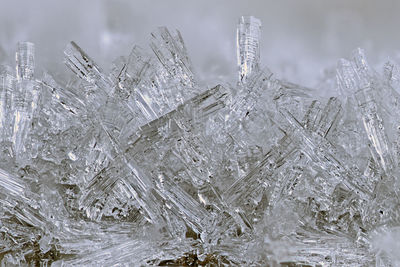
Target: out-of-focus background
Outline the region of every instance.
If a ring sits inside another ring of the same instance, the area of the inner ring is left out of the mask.
[[[362,47],[366,50],[368,58],[374,65],[384,62],[388,57],[396,59],[400,58],[400,37],[399,33],[400,17],[400,1],[344,0],[260,1],[208,0],[196,1],[178,0],[160,1],[152,0],[140,1],[118,0],[89,1],[72,0],[64,1],[42,0],[0,0],[0,60],[13,65],[16,41],[28,40],[36,44],[37,65],[59,75],[66,71],[63,62],[63,49],[69,41],[74,40],[94,59],[106,70],[110,68],[112,60],[121,55],[128,55],[134,44],[146,46],[151,32],[158,26],[167,26],[171,29],[179,29],[185,41],[195,70],[201,80],[215,81],[220,80],[232,80],[236,78],[236,52],[235,48],[236,26],[240,15],[253,15],[261,19],[263,25],[262,30],[261,56],[263,65],[268,67],[280,77],[310,86],[317,84],[326,71],[335,67],[338,58],[348,56],[355,47]]]

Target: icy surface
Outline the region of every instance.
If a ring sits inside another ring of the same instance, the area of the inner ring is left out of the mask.
[[[386,63],[380,74],[369,66],[363,51],[359,48],[347,59],[339,60],[335,77],[326,77],[325,87],[312,89],[278,79],[260,63],[261,21],[253,17],[240,17],[237,30],[238,81],[204,88],[198,84],[181,34],[161,27],[152,33],[149,49],[134,46],[129,55],[116,58],[108,74],[75,42],[68,43],[64,52],[66,66],[76,75],[68,80],[60,80],[46,71],[39,75],[35,70],[34,45],[28,42],[17,43],[16,70],[7,66],[0,67],[0,259],[3,265],[105,266],[192,265],[223,266],[227,265],[250,266],[399,266],[399,208],[400,100],[400,67],[393,62]]]

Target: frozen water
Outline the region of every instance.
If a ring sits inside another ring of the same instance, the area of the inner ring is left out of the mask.
[[[76,75],[68,80],[35,71],[34,44],[27,42],[17,43],[16,70],[6,66],[0,67],[0,259],[3,265],[24,264],[47,266],[175,265],[340,266],[397,266],[400,259],[394,251],[398,247],[399,209],[399,178],[400,133],[399,128],[400,97],[399,93],[400,69],[393,61],[386,63],[382,73],[375,71],[368,63],[363,51],[359,48],[347,59],[339,60],[335,75],[327,77],[321,88],[312,89],[279,79],[260,63],[261,21],[253,17],[240,17],[237,29],[238,80],[207,87],[198,83],[181,34],[161,27],[152,33],[148,50],[135,45],[130,54],[116,58],[107,74],[76,42],[68,43],[64,52],[66,65]]]

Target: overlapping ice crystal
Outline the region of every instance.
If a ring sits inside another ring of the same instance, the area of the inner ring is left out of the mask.
[[[239,19],[237,35],[238,81],[205,88],[197,83],[183,40],[179,32],[172,33],[163,26],[151,34],[150,50],[135,46],[129,56],[115,60],[110,73],[106,73],[73,41],[64,50],[66,64],[77,76],[66,82],[56,80],[50,73],[35,74],[34,44],[27,42],[17,43],[16,70],[2,65],[0,71],[0,258],[2,265],[107,266],[189,265],[224,266],[233,265],[278,266],[399,266],[400,260],[395,250],[399,248],[400,203],[399,199],[400,111],[400,67],[389,61],[380,74],[369,66],[362,50],[357,49],[349,59],[340,59],[335,80],[326,81],[327,88],[311,89],[278,79],[260,63],[261,22],[252,16]]]

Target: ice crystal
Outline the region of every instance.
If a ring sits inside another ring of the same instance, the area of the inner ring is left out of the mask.
[[[336,80],[329,76],[323,88],[311,89],[276,78],[260,61],[261,22],[253,17],[241,17],[237,29],[238,81],[205,88],[196,80],[182,36],[163,27],[152,33],[149,50],[134,46],[131,53],[114,60],[110,73],[103,71],[89,55],[73,41],[64,50],[66,65],[76,76],[67,81],[54,78],[49,72],[35,73],[34,44],[27,42],[18,42],[16,56],[16,72],[6,65],[0,67],[0,241],[0,259],[3,265],[28,264],[46,266],[176,265],[349,266],[398,266],[399,258],[395,251],[399,246],[397,238],[400,219],[398,211],[400,137],[398,116],[400,99],[399,91],[400,69],[394,62],[386,63],[382,74],[370,67],[362,50],[358,49],[347,59],[338,60]]]

